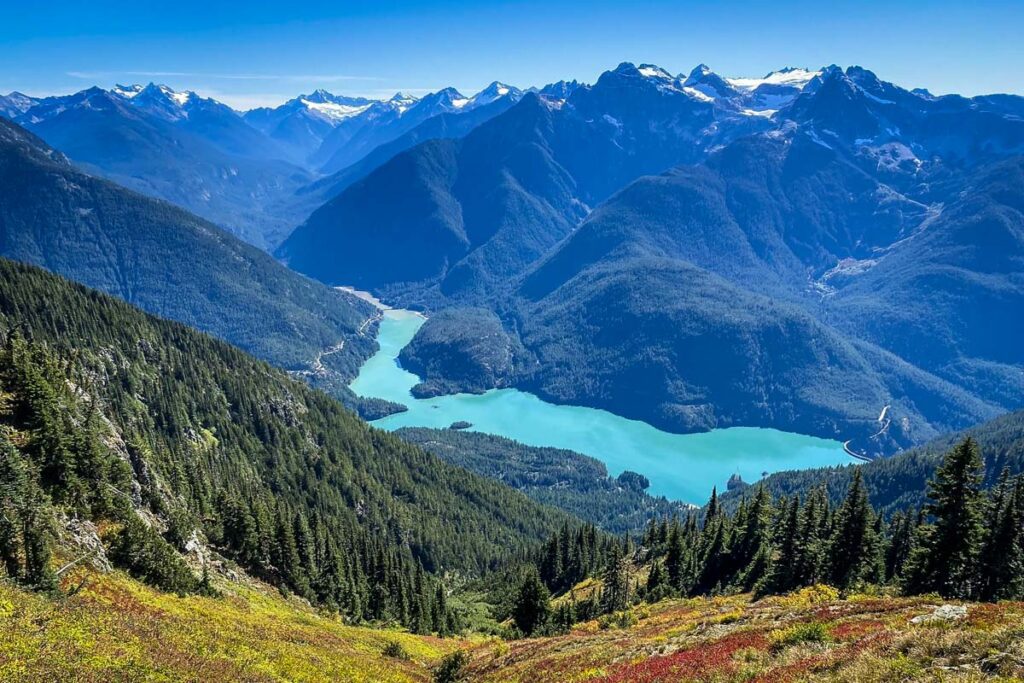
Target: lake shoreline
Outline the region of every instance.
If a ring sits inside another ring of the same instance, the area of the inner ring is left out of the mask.
[[[714,485],[723,491],[731,475],[738,474],[747,482],[760,480],[763,473],[814,467],[856,464],[838,441],[758,427],[735,427],[685,434],[663,431],[643,421],[623,417],[603,409],[550,403],[531,393],[512,388],[490,389],[481,394],[449,394],[423,399],[414,398],[410,390],[421,382],[418,376],[402,368],[397,357],[426,319],[421,313],[401,309],[386,310],[378,330],[379,352],[366,362],[350,386],[358,395],[389,400],[407,406],[408,410],[372,422],[376,426],[390,431],[403,427],[446,428],[456,420],[472,423],[470,430],[502,436],[532,446],[547,446],[575,451],[602,461],[613,477],[628,469],[644,475],[651,481],[650,493],[691,504],[703,504]]]

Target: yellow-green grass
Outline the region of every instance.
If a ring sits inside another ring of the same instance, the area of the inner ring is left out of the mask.
[[[458,641],[411,635],[403,631],[345,625],[339,619],[318,613],[294,599],[288,600],[258,584],[221,583],[221,597],[179,596],[158,592],[119,573],[103,574],[83,571],[63,582],[66,589],[86,580],[83,588],[69,597],[55,599],[26,592],[0,582],[0,680],[6,683],[54,681],[350,681],[381,682],[430,681],[430,668],[447,652],[461,645]],[[409,659],[385,657],[383,650],[391,642],[399,642]]]
[[[589,621],[566,635],[506,642],[498,638],[439,639],[412,635],[402,631],[347,625],[254,582],[220,582],[221,597],[179,597],[152,590],[119,573],[101,574],[84,570],[64,581],[65,591],[85,580],[84,587],[69,597],[54,599],[0,584],[0,681],[367,681],[431,681],[431,670],[448,651],[466,647],[472,656],[464,680],[515,683],[599,681],[610,683],[793,681],[815,680],[866,683],[889,681],[1024,681],[1024,603],[970,604],[966,619],[912,624],[913,617],[931,614],[943,600],[857,594],[842,600],[833,590],[823,587],[759,601],[743,596],[667,601],[633,608],[629,619]],[[408,658],[384,656],[390,643],[398,643]]]

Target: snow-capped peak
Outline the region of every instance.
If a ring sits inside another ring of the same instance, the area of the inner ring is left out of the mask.
[[[502,98],[511,96],[517,98],[521,95],[521,91],[517,88],[495,81],[472,97],[470,103],[472,107],[477,107],[486,105],[496,101]]]
[[[116,84],[112,90],[112,92],[127,99],[135,98],[144,88],[144,86],[138,84],[128,85]]]
[[[166,88],[165,94],[171,98],[179,106],[183,106],[187,104],[192,97],[193,93],[189,91],[183,92],[176,92]]]
[[[547,98],[558,101],[563,101],[569,98],[581,85],[577,80],[569,81],[562,80],[545,86],[537,91],[541,96]]]
[[[315,99],[300,98],[301,104],[311,111],[334,123],[353,117],[361,113],[370,107],[372,103],[353,105],[341,104],[318,97]],[[312,96],[316,96],[315,92]]]
[[[307,101],[320,103],[333,102],[337,99],[333,94],[323,89],[318,89],[307,95],[300,97],[300,99]]]
[[[277,108],[289,112],[302,110],[330,124],[334,125],[360,113],[378,102],[362,97],[351,97],[340,95],[336,95],[324,89],[317,89],[308,94],[302,94]]]
[[[30,97],[18,91],[13,91],[6,96],[0,95],[0,113],[10,118],[23,114],[41,101],[36,98]]]
[[[390,99],[382,103],[381,106],[396,111],[401,115],[420,101],[416,96],[402,92],[396,92]]]
[[[143,109],[167,120],[172,121],[188,118],[191,104],[203,100],[192,91],[177,92],[166,85],[151,83],[143,87],[138,85],[126,86],[116,86],[111,93],[124,99],[133,106]]]
[[[447,87],[428,95],[421,100],[421,102],[432,108],[436,108],[442,111],[450,111],[454,109],[463,109],[470,101],[470,99],[461,94],[458,90],[452,87]]]
[[[735,91],[727,81],[713,71],[706,64],[700,64],[693,69],[683,83],[683,90],[697,99],[704,100],[712,100],[732,97],[736,95]]]
[[[418,98],[413,95],[404,93],[400,91],[392,96],[389,101],[392,102],[415,102]]]
[[[674,80],[673,76],[663,69],[662,68],[652,64],[642,64],[636,69],[643,77],[670,81]]]
[[[686,80],[696,82],[700,80],[700,79],[713,73],[711,69],[705,64],[701,63],[694,67],[691,71]]]

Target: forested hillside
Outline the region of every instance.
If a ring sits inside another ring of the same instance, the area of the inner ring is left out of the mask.
[[[814,469],[776,473],[758,483],[776,496],[805,496],[818,487],[824,487],[833,503],[839,501],[845,493],[855,472],[861,473],[872,505],[882,513],[907,512],[923,504],[925,485],[941,461],[942,455],[960,439],[969,436],[978,443],[984,458],[984,486],[994,486],[1005,467],[1013,475],[1024,473],[1024,411],[1016,411],[999,417],[961,432],[942,436],[922,446],[858,466]],[[723,493],[722,502],[732,508],[747,493],[743,491]]]
[[[639,603],[658,603],[666,598],[728,595],[752,592],[756,598],[782,594],[835,596],[863,591],[880,595],[937,595],[949,600],[1018,601],[1024,596],[1024,583],[1020,570],[1024,557],[1024,476],[1004,467],[991,490],[986,491],[982,450],[972,438],[966,436],[947,449],[919,492],[924,504],[888,515],[878,513],[871,503],[861,470],[855,467],[846,492],[834,503],[824,485],[786,497],[774,498],[765,485],[748,488],[730,511],[714,493],[703,511],[650,522],[638,544],[604,538],[590,530],[560,530],[519,571],[506,573],[494,592],[507,597],[507,611],[517,629],[524,634],[559,634],[596,617],[602,628],[624,628],[635,625]],[[1019,433],[1011,439],[1018,449],[1023,441]]]
[[[157,315],[180,321],[226,340],[286,370],[307,371],[308,378],[357,404],[344,387],[375,348],[369,321],[375,312],[369,304],[293,273],[261,251],[238,240],[217,227],[167,203],[150,199],[75,169],[61,154],[16,125],[0,118],[0,255],[34,264],[116,296]]]
[[[596,459],[568,450],[544,447],[530,447],[510,439],[483,433],[451,429],[401,428],[395,434],[451,463],[496,480],[522,491],[538,502],[562,509],[611,533],[638,533],[650,519],[682,514],[689,506],[645,493],[649,483],[642,475],[627,471],[614,478],[610,477],[604,464]]]
[[[395,620],[418,630],[449,632],[458,624],[436,579],[450,573],[474,575],[532,547],[570,518],[502,485],[446,463],[395,436],[370,428],[334,400],[231,346],[177,324],[157,319],[113,298],[31,267],[0,259],[0,426],[3,451],[0,498],[7,522],[0,532],[7,575],[20,582],[42,588],[54,585],[53,569],[48,558],[55,515],[70,515],[98,524],[104,549],[93,549],[147,582],[178,591],[203,590],[207,582],[196,573],[221,555],[254,575],[353,619]],[[188,550],[194,559],[191,570],[178,554]]]
[[[1019,158],[952,173],[944,168],[933,170],[950,201],[941,206],[907,178],[876,177],[864,171],[859,153],[823,146],[813,130],[747,137],[712,153],[704,164],[637,180],[592,212],[576,231],[526,274],[512,298],[491,302],[502,327],[472,309],[448,309],[422,328],[404,355],[424,378],[424,387],[461,390],[514,385],[557,402],[598,406],[672,430],[701,430],[738,424],[769,426],[850,441],[855,451],[869,455],[886,454],[1019,407],[1024,396],[1019,330],[1024,294],[1019,271],[1023,249]],[[517,363],[491,361],[513,356]]]

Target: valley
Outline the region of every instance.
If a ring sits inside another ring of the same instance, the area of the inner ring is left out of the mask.
[[[175,6],[136,2],[118,12],[59,0],[6,13],[0,35],[0,192],[0,682],[623,683],[965,683],[1024,680],[1024,94],[995,33],[958,44],[955,36],[988,23],[1013,36],[1024,15],[952,20],[947,2],[923,22],[865,2],[820,13],[796,7],[664,4],[656,8],[540,3],[472,3],[451,13],[440,3]],[[881,77],[846,58],[870,59]]]
[[[613,476],[629,469],[650,479],[650,493],[694,504],[704,503],[715,485],[722,491],[732,475],[739,475],[747,484],[759,480],[765,473],[854,463],[837,441],[761,428],[737,427],[694,434],[675,434],[598,409],[549,403],[529,393],[515,389],[492,389],[479,394],[461,393],[418,399],[409,392],[421,379],[398,364],[398,355],[425,322],[425,317],[409,310],[385,310],[377,340],[380,350],[365,362],[350,387],[358,396],[383,399],[406,406],[407,410],[375,420],[372,424],[389,431],[407,427],[447,428],[458,421],[470,422],[470,430],[505,436],[528,445],[557,447],[589,455],[603,462]]]

